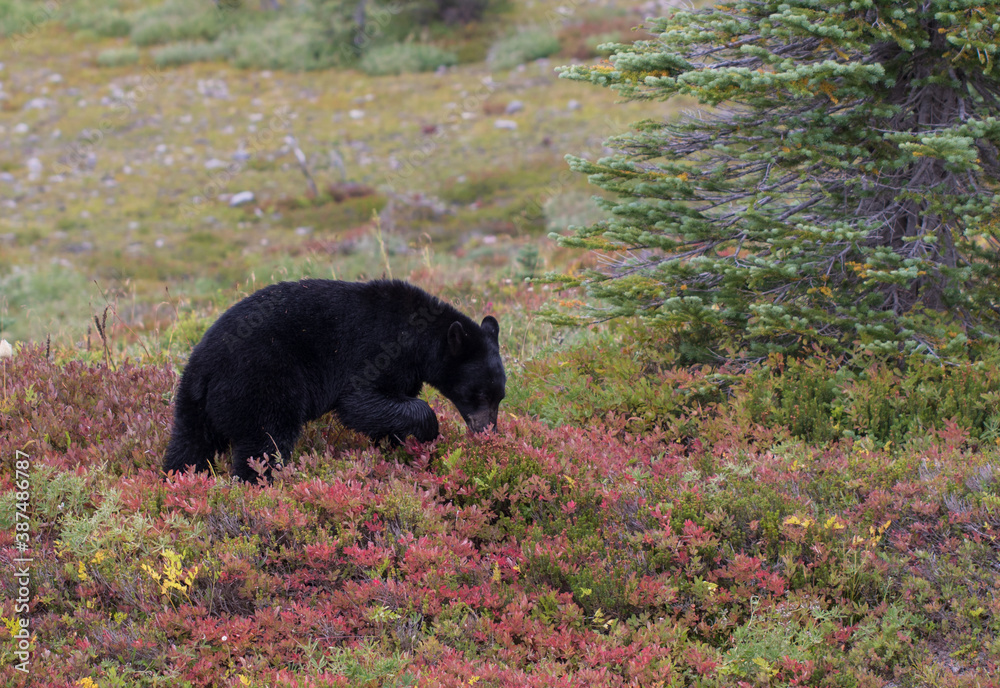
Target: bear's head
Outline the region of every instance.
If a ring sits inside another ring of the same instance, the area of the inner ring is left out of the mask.
[[[453,322],[448,329],[447,337],[448,375],[439,390],[455,404],[470,430],[480,432],[496,427],[499,403],[505,396],[506,377],[499,349],[499,324],[493,316],[486,316],[480,325],[470,328],[458,321]]]

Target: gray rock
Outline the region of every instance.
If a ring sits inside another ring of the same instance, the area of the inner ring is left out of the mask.
[[[513,100],[506,106],[505,110],[505,114],[511,115],[520,112],[524,109],[524,103],[519,100]]]
[[[26,164],[28,171],[28,181],[36,181],[40,179],[43,170],[43,166],[40,160],[36,157],[27,159]]]
[[[92,251],[94,248],[94,244],[89,241],[82,241],[84,242],[73,243],[66,246],[64,250],[67,252],[75,254],[83,253]]]
[[[200,94],[205,97],[219,99],[228,100],[230,96],[226,83],[220,79],[206,79],[197,81],[197,89]]]
[[[498,129],[512,130],[516,130],[518,126],[516,122],[512,120],[499,119],[495,121],[494,127]]]
[[[229,207],[235,207],[253,202],[255,198],[253,191],[244,191],[234,194],[229,201]]]
[[[217,158],[212,158],[205,162],[204,168],[210,170],[228,167],[228,163],[224,161]]]
[[[568,103],[567,108],[572,111],[580,110],[582,106],[580,102],[572,98]]]

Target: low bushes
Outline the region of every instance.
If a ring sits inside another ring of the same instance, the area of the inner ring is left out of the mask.
[[[559,39],[546,29],[528,29],[520,32],[496,42],[489,51],[488,61],[495,69],[508,69],[527,62],[553,55],[560,50]]]
[[[139,61],[140,55],[139,50],[131,46],[126,47],[107,49],[100,52],[96,59],[98,66],[109,68],[127,66],[135,64]]]
[[[587,366],[588,383],[566,375],[567,389],[551,391],[571,404],[570,423],[551,426],[530,417],[539,397],[513,393],[503,408],[497,435],[469,436],[455,410],[435,396],[444,435],[436,444],[381,450],[327,418],[310,425],[289,463],[272,485],[248,486],[203,473],[163,480],[157,469],[167,440],[174,373],[167,366],[109,361],[111,368],[23,347],[4,363],[0,407],[0,561],[17,558],[12,515],[24,491],[30,500],[33,648],[32,685],[162,685],[163,680],[194,686],[363,685],[500,685],[655,685],[657,681],[706,686],[846,686],[920,682],[949,654],[952,686],[986,685],[1000,667],[1000,627],[995,566],[1000,450],[951,423],[904,446],[848,436],[832,444],[814,444],[775,429],[779,419],[811,418],[849,396],[830,392],[823,381],[839,371],[829,360],[796,365],[776,360],[744,389],[732,382],[730,397],[703,372],[658,370],[636,342],[608,355],[569,353],[562,368]],[[685,437],[624,410],[584,415],[588,391],[638,372],[673,381],[675,394],[638,392],[627,402],[686,422]],[[934,390],[946,390],[937,403],[974,423],[976,416],[958,398],[990,387],[958,373],[923,370]],[[885,384],[916,384],[917,367],[856,377],[868,394]],[[0,676],[9,686],[27,685],[4,641]],[[14,619],[15,581],[1,577],[0,615]],[[797,376],[819,390],[791,397],[790,381]],[[28,490],[15,486],[15,467],[28,474]],[[917,419],[923,407],[896,405]]]
[[[692,421],[730,416],[742,424],[765,427],[794,438],[816,442],[865,437],[875,441],[900,443],[954,426],[976,440],[993,441],[1000,437],[1000,354],[988,355],[977,361],[944,364],[916,356],[904,360],[864,356],[851,359],[829,356],[818,350],[813,357],[798,359],[775,354],[762,364],[737,374],[724,370],[675,367],[672,355],[662,353],[661,343],[627,327],[557,356],[528,362],[515,393],[530,411],[549,423],[581,423],[611,414],[627,420],[628,429],[642,433],[656,426],[672,429],[679,438],[685,435]],[[606,350],[617,350],[617,356],[608,357]]]
[[[224,60],[229,56],[229,46],[225,44],[211,43],[183,42],[167,45],[158,49],[153,50],[152,54],[154,63],[159,67],[178,66],[191,63]]]
[[[365,53],[358,65],[361,70],[370,75],[388,75],[415,72],[432,71],[442,66],[452,66],[458,63],[457,55],[440,49],[435,46],[415,43],[403,43],[375,47]]]

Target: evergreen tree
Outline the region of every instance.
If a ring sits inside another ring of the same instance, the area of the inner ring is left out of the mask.
[[[562,77],[609,86],[629,99],[695,98],[704,107],[673,122],[643,121],[608,143],[620,153],[594,163],[568,155],[570,165],[619,198],[602,202],[612,219],[558,240],[605,254],[602,268],[556,279],[582,285],[608,305],[591,309],[590,316],[640,315],[673,334],[689,361],[760,357],[772,351],[796,352],[816,344],[836,348],[857,342],[874,351],[946,354],[959,351],[969,339],[993,339],[1000,330],[1000,228],[997,221],[1000,130],[1000,71],[1000,0],[759,0],[746,0],[650,21],[650,30],[658,39],[616,46],[609,63],[562,69]]]

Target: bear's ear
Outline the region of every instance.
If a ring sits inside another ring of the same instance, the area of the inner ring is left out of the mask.
[[[498,342],[499,328],[498,321],[492,316],[486,316],[481,323],[481,327],[484,332],[496,342]]]
[[[448,334],[448,345],[450,353],[454,356],[460,355],[464,348],[467,335],[460,322],[456,321],[449,327]]]

